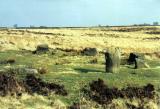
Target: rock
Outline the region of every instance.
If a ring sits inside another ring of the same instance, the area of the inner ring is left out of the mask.
[[[34,54],[41,53],[45,53],[50,50],[49,49],[49,48],[47,44],[41,44],[37,46],[36,50],[32,52]]]
[[[0,60],[0,64],[13,64],[17,61],[16,60],[11,58],[12,59]]]
[[[12,64],[16,62],[15,59],[11,59],[13,58],[7,60],[5,61],[9,64]]]
[[[135,69],[140,68],[150,68],[150,66],[146,63],[144,59],[139,58],[139,56],[138,55],[134,53],[130,53],[130,55],[128,61],[129,66],[130,65],[134,65],[134,67]]]
[[[128,62],[129,65],[134,64],[135,64],[135,67],[133,68],[137,69],[138,68],[137,61],[137,60],[139,56],[134,53],[130,53],[129,57]]]
[[[41,74],[46,74],[48,71],[46,67],[40,67],[39,69],[38,67],[38,72]]]
[[[96,48],[86,48],[81,52],[83,55],[91,56],[95,56],[99,53],[98,52]]]
[[[130,53],[128,60],[129,65],[130,64],[133,64],[135,62],[136,58],[139,58],[137,57],[139,56],[134,53]]]
[[[121,56],[120,49],[118,48],[110,48],[105,54],[106,67],[105,71],[106,69],[106,72],[117,73],[119,72],[120,64]]]
[[[48,45],[46,44],[41,44],[37,46],[37,51],[48,51],[49,49]]]
[[[140,59],[136,59],[137,63],[137,68],[150,68],[150,67],[144,60]]]
[[[38,74],[38,70],[37,69],[33,69],[25,68],[24,71],[25,73],[30,74]]]

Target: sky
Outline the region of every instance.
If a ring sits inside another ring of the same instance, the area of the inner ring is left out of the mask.
[[[155,21],[156,21],[160,22],[160,0],[0,0],[0,26],[13,26],[14,24],[18,24],[18,26],[28,26],[32,25],[37,26],[51,26],[55,27],[60,26],[58,27],[69,26],[87,26],[108,25],[130,25],[134,24],[151,23]]]

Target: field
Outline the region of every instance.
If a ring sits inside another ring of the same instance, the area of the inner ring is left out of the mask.
[[[159,94],[160,90],[160,27],[152,26],[147,27],[112,27],[78,28],[37,29],[0,29],[0,73],[4,70],[11,70],[15,72],[18,79],[23,80],[27,74],[26,72],[22,72],[16,69],[31,68],[36,69],[43,68],[47,69],[45,74],[36,74],[36,76],[47,82],[53,82],[57,84],[64,85],[64,87],[67,91],[69,95],[64,96],[53,94],[47,96],[43,96],[39,94],[35,94],[31,95],[25,92],[21,97],[13,96],[8,95],[4,97],[0,97],[0,109],[60,109],[66,108],[74,103],[78,103],[87,105],[88,109],[93,108],[104,108],[103,106],[92,100],[88,100],[83,93],[81,89],[87,86],[94,80],[102,79],[110,88],[115,87],[121,89],[130,86],[143,87],[149,83],[154,85],[156,93]],[[112,47],[120,47],[122,54],[122,59],[126,59],[129,55],[129,53],[134,52],[139,54],[142,59],[146,62],[149,67],[142,67],[138,69],[133,69],[131,65],[122,64],[119,73],[105,73],[105,62],[104,53],[106,49]],[[129,103],[133,104],[138,107],[142,102],[138,99],[135,98],[131,100],[118,98],[113,100],[111,105],[115,105],[115,109],[123,109],[127,108],[124,103]],[[95,56],[85,56],[80,53],[87,47],[96,48],[99,53]],[[153,100],[144,100],[143,104],[145,109],[158,109],[157,101]],[[39,44],[47,44],[49,47],[49,51],[45,53],[35,54],[33,52]],[[3,61],[11,59],[16,61],[12,64],[8,63],[3,63]]]

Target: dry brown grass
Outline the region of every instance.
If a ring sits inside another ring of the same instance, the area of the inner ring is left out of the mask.
[[[145,29],[140,31],[129,32],[125,32],[113,31],[113,29],[120,29],[120,27],[116,27],[111,28],[97,28],[77,29],[64,29],[66,28],[58,29],[41,29],[15,30],[17,29],[1,30],[0,33],[0,50],[6,50],[10,49],[13,50],[20,49],[35,50],[37,45],[40,44],[44,44],[44,43],[48,44],[50,48],[57,48],[66,49],[81,50],[87,47],[92,47],[92,48],[96,47],[99,51],[102,51],[107,48],[113,46],[122,48],[124,52],[128,53],[129,52],[140,52],[145,53],[159,51],[160,49],[160,40],[145,40],[143,39],[149,38],[160,37],[160,36],[155,35],[151,34],[146,34],[147,31],[151,31],[149,29]]]

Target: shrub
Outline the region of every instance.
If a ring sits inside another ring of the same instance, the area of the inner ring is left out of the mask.
[[[11,64],[15,63],[15,59],[11,58],[5,61],[10,64]]]
[[[98,62],[97,58],[95,57],[93,58],[88,62],[92,64],[97,64]]]
[[[99,53],[98,52],[96,48],[86,48],[81,52],[83,55],[91,56],[95,56]]]
[[[46,67],[41,67],[39,68],[38,69],[38,73],[42,74],[46,74],[48,71]]]
[[[11,58],[10,59],[2,60],[1,59],[0,64],[13,64],[17,61],[15,59]]]

